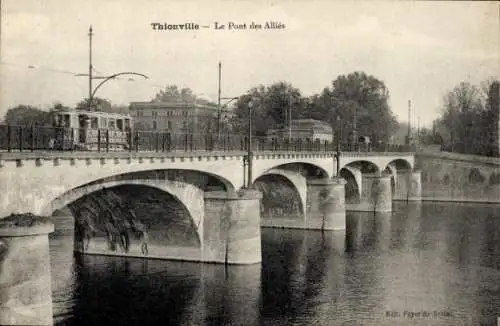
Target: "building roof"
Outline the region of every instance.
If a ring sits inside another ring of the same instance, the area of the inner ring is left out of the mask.
[[[321,131],[330,133],[332,132],[332,128],[327,122],[319,120],[309,119],[299,119],[295,120],[292,120],[291,126],[292,130],[305,129],[312,129],[316,131]]]
[[[56,113],[60,114],[81,115],[96,116],[100,116],[112,118],[131,118],[130,114],[126,113],[111,112],[97,111],[92,111],[77,109],[73,110],[65,111],[60,111]]]
[[[153,108],[160,109],[183,109],[183,108],[187,109],[191,108],[210,109],[217,109],[217,105],[213,104],[202,104],[194,102],[195,103],[183,102],[130,102],[130,110],[139,109],[149,109]]]
[[[290,128],[292,132],[308,132],[313,131],[317,133],[321,133],[332,134],[332,127],[327,123],[323,121],[311,119],[298,119],[296,120],[292,120],[291,128]],[[275,133],[286,132],[290,131],[288,125],[278,129],[273,129],[268,131],[269,134]]]

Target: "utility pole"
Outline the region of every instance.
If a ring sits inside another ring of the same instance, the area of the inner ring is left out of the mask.
[[[289,108],[288,112],[289,118],[289,134],[288,136],[290,142],[291,140],[291,133],[292,117],[292,113],[291,115],[292,109],[292,100],[293,98],[291,94],[290,93],[289,102]]]
[[[92,72],[93,68],[92,63],[92,40],[93,32],[92,25],[90,25],[89,30],[88,37],[89,35],[89,91],[88,89],[89,93],[88,99],[89,105],[88,110],[91,111],[92,105]]]
[[[357,146],[356,146],[358,142],[357,135],[357,108],[354,108],[353,125],[353,136],[354,150],[357,150]]]
[[[220,139],[221,129],[221,108],[220,104],[221,98],[221,63],[219,60],[218,69],[218,96],[217,115],[217,129],[218,139]]]
[[[408,123],[407,140],[407,145],[410,145],[411,129],[411,100],[409,100],[408,103]]]
[[[420,142],[420,116],[418,116],[417,119],[417,140],[419,144]]]
[[[248,173],[247,184],[247,188],[250,189],[252,188],[252,181],[253,175],[252,177],[253,162],[252,141],[252,115],[253,103],[251,100],[248,104],[248,130],[249,128],[248,137],[248,144],[247,159]]]
[[[337,123],[336,130],[337,128],[336,137],[336,156],[335,154],[336,162],[336,177],[339,178],[340,178],[340,160],[341,150],[340,146],[341,128],[341,122],[339,114],[336,119]],[[332,137],[333,135],[333,128],[332,130]]]

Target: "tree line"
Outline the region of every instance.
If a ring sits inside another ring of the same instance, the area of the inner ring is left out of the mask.
[[[325,121],[332,126],[333,131],[339,135],[344,142],[351,142],[358,141],[352,137],[363,135],[369,137],[372,142],[387,142],[399,125],[389,105],[389,91],[383,82],[375,77],[362,72],[355,72],[350,74],[338,76],[329,87],[325,87],[321,93],[306,97],[301,94],[300,90],[289,83],[283,81],[268,86],[260,85],[251,89],[245,94],[239,97],[235,105],[235,116],[231,122],[239,131],[247,132],[249,116],[251,115],[254,133],[259,136],[265,135],[269,129],[284,128],[289,122],[290,115],[292,120],[299,119],[309,119]]]
[[[485,156],[499,156],[498,140],[499,134],[499,121],[500,105],[499,101],[500,81],[496,80],[488,80],[476,85],[466,82],[461,82],[444,96],[440,117],[435,120],[432,128],[424,128],[419,133],[419,142],[427,145],[440,145],[446,151]]]
[[[338,76],[329,86],[324,88],[321,93],[310,96],[303,96],[298,88],[285,81],[278,82],[268,86],[260,85],[237,97],[232,109],[222,106],[220,130],[225,133],[248,133],[249,112],[248,108],[251,101],[252,109],[251,117],[254,135],[265,136],[270,129],[283,128],[288,122],[289,115],[293,119],[310,119],[321,120],[331,124],[335,132],[339,132],[343,140],[351,142],[356,130],[357,135],[369,136],[372,142],[386,142],[398,126],[397,122],[389,106],[389,92],[384,83],[375,77],[362,72],[354,72],[350,74]],[[6,123],[29,125],[50,124],[50,114],[58,111],[71,109],[61,104],[57,104],[47,112],[35,107],[22,105],[9,109],[4,119]],[[206,105],[216,106],[216,104],[206,99],[197,97],[188,87],[180,89],[175,85],[167,85],[164,89],[159,91],[151,98],[150,102],[163,102],[196,103]],[[113,106],[107,99],[94,98],[91,106],[86,98],[76,105],[77,109],[91,109],[107,112],[128,112],[128,107]],[[218,120],[216,115],[204,118],[197,127],[197,131],[208,132],[215,132],[218,127]]]

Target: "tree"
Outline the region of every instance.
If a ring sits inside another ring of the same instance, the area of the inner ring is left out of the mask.
[[[212,114],[208,114],[210,115],[203,116],[199,116],[197,119],[196,124],[193,131],[197,133],[215,133],[217,130],[217,116]]]
[[[334,120],[339,116],[342,122],[343,135],[354,135],[354,121],[356,124],[356,134],[369,136],[374,143],[379,142],[387,142],[395,130],[398,124],[389,106],[389,93],[384,83],[376,78],[363,72],[355,72],[346,76],[342,75],[332,82],[331,99],[333,114],[329,115],[330,119]]]
[[[112,105],[111,108],[111,112],[122,114],[126,114],[130,113],[129,107],[125,105]]]
[[[51,121],[50,117],[48,112],[32,106],[26,105],[18,105],[17,107],[11,108],[7,111],[4,119],[6,123],[10,125],[33,126],[42,126],[49,125]]]
[[[485,134],[484,141],[487,145],[486,151],[485,155],[492,156],[500,156],[500,147],[499,149],[500,136],[500,81],[494,80],[489,83],[488,91],[487,93],[486,108],[482,118],[484,128],[483,131]]]
[[[52,124],[52,120],[53,114],[58,112],[71,110],[70,108],[60,103],[56,103],[48,110],[50,111],[45,111],[33,106],[25,105],[19,105],[15,107],[9,109],[4,117],[5,123],[12,125],[31,126],[49,126]]]
[[[491,79],[483,82],[478,86],[466,82],[462,82],[456,86],[443,97],[443,104],[442,113],[440,117],[434,121],[434,124],[439,131],[445,150],[478,155],[494,156],[498,155],[498,136],[499,94],[499,81]]]
[[[202,104],[215,104],[207,100],[199,98],[194,94],[190,88],[185,88],[179,89],[177,85],[167,85],[164,90],[160,90],[159,92],[155,94],[151,102],[161,102],[186,103],[195,104],[193,103]]]
[[[242,133],[248,133],[249,108],[250,101],[252,108],[252,122],[253,134],[260,136],[266,135],[269,129],[284,127],[287,123],[291,107],[291,112],[292,120],[300,117],[307,102],[302,97],[299,90],[288,83],[284,82],[279,82],[268,86],[260,85],[251,89],[245,94],[239,97],[235,104],[235,116],[230,120],[235,129]]]
[[[49,112],[59,112],[70,111],[71,109],[70,107],[66,106],[65,106],[61,103],[58,102],[54,104],[53,107],[49,109]]]
[[[327,87],[319,94],[315,94],[308,98],[306,102],[305,108],[300,117],[331,122],[333,117],[331,116],[333,112],[332,107],[332,91]]]
[[[93,97],[92,100],[92,104],[93,105],[89,106],[89,99],[87,98],[86,98],[78,103],[76,107],[77,110],[89,110],[89,107],[94,111],[107,112],[113,112],[112,105],[110,101],[97,97]]]
[[[342,75],[333,81],[331,88],[324,88],[322,92],[309,97],[304,111],[300,117],[326,121],[335,127],[337,117],[341,118],[343,141],[358,141],[353,139],[354,131],[354,127],[356,124],[356,133],[359,137],[361,135],[369,136],[372,142],[387,142],[397,128],[398,123],[389,106],[389,93],[384,83],[378,79],[363,72],[356,72],[346,75]]]
[[[471,84],[467,82],[462,82],[444,96],[442,113],[441,117],[438,121],[444,128],[446,134],[445,148],[449,150],[465,153],[484,155],[488,152],[489,143],[487,139],[490,126],[491,120],[488,121],[488,112],[486,109],[485,96],[480,87]]]

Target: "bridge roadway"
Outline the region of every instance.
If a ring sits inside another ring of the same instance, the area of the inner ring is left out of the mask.
[[[281,227],[314,229],[342,232],[346,227],[346,210],[388,212],[392,211],[392,200],[420,200],[421,194],[420,172],[415,169],[414,152],[341,152],[337,176],[337,160],[333,151],[256,151],[252,153],[251,174],[248,169],[247,151],[91,152],[58,152],[50,151],[14,152],[0,152],[0,284],[5,300],[0,301],[0,324],[52,324],[50,265],[48,235],[53,229],[51,222],[35,216],[49,216],[58,210],[69,207],[75,218],[75,252],[89,254],[126,256],[163,259],[173,259],[230,264],[253,264],[261,262],[260,227]],[[165,225],[153,227],[147,221],[138,219],[129,209],[112,202],[124,186],[139,190],[119,203],[134,201],[136,194],[159,192],[170,196],[184,215],[155,216]],[[134,228],[133,234],[140,235],[125,246],[120,241],[124,231],[127,235],[138,221],[143,224],[143,229]],[[13,214],[35,214],[22,221]],[[168,236],[173,234],[186,242],[173,242]]]

